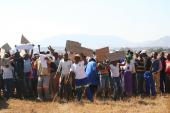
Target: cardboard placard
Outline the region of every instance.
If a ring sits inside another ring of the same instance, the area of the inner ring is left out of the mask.
[[[7,42],[6,44],[4,44],[1,48],[5,50],[7,53],[10,49],[11,51],[11,48]]]
[[[26,44],[30,43],[28,40],[28,38],[27,40],[23,34],[21,37],[21,44]]]
[[[114,61],[122,59],[124,59],[126,55],[127,54],[123,51],[117,51],[113,53],[109,53],[108,58],[110,61]]]
[[[109,47],[104,47],[106,48],[96,49],[96,60],[99,61],[103,61],[107,59],[108,57],[109,51]]]
[[[89,56],[89,57],[93,56],[93,50],[88,48],[83,47],[82,46],[80,50],[82,51],[79,51],[85,55],[85,56]]]
[[[81,47],[81,43],[73,41],[67,40],[66,43],[66,50],[71,52],[80,53],[81,49],[80,51]]]
[[[16,49],[19,50],[32,50],[34,46],[33,44],[18,44],[20,45],[15,45]]]

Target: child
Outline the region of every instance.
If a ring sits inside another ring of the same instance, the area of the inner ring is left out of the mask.
[[[146,70],[144,74],[145,84],[147,97],[148,96],[150,95],[150,92],[151,90],[152,96],[155,96],[155,84],[153,78],[153,76],[150,70],[151,70],[151,65],[146,65]],[[152,62],[148,60],[147,62]],[[152,64],[150,63],[145,63],[148,64]]]

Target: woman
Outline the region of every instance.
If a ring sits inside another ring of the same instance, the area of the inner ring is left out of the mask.
[[[170,54],[167,55],[166,66],[166,70],[165,68],[166,76],[165,85],[165,89],[166,93],[170,93]]]
[[[125,70],[124,74],[124,78],[125,92],[126,96],[132,96],[132,65],[130,65],[130,57],[127,57],[126,60],[126,65],[124,67],[124,72]]]

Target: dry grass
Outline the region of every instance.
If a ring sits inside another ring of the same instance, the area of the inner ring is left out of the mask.
[[[50,102],[38,102],[21,100],[17,100],[13,99],[9,100],[6,102],[0,102],[0,113],[170,113],[170,95],[165,95],[167,96],[160,96],[155,99],[147,98],[143,99],[139,98],[140,97],[134,98],[134,97],[128,100],[124,101],[109,101],[111,100],[103,101],[105,100],[101,101],[97,100],[96,102],[92,103],[90,103],[84,100],[83,103],[72,102],[61,104],[60,104],[57,102],[54,103]]]

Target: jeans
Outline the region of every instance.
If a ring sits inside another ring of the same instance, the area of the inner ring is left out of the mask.
[[[11,79],[4,79],[4,95],[7,99],[8,98],[12,96],[12,92],[13,82],[13,78],[9,78]]]
[[[113,89],[111,90],[115,90],[113,92],[113,95],[115,99],[122,96],[122,89],[120,77],[114,77],[112,78],[111,79],[111,80],[113,84]]]
[[[108,96],[109,86],[109,80],[110,82],[109,77],[108,75],[101,75],[100,78],[100,91],[102,94],[104,90],[105,96]]]
[[[151,90],[152,96],[155,96],[155,84],[152,77],[148,77],[150,78],[145,78],[145,81],[146,93],[149,97],[150,93]]]
[[[49,81],[50,77],[48,76],[46,76],[42,75],[44,76],[39,76],[38,79],[37,92],[38,90],[38,98],[43,99],[49,99],[50,98],[49,91]]]
[[[89,78],[85,78],[83,79],[77,79],[75,80],[76,90],[76,94],[78,101],[80,101],[82,97],[82,96],[83,91],[84,93],[83,88],[85,88],[87,96],[87,98],[91,101],[93,101],[93,97],[89,86],[88,79]]]

